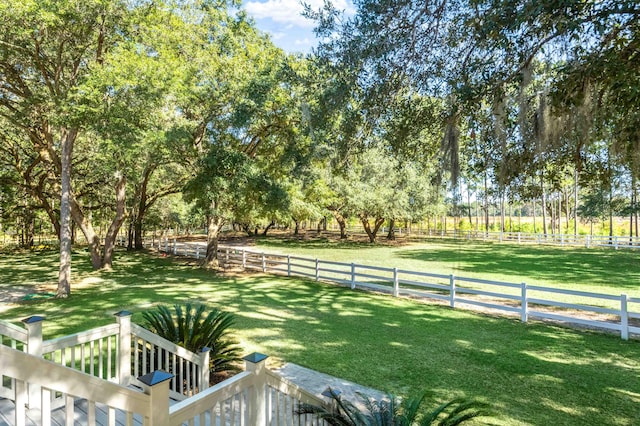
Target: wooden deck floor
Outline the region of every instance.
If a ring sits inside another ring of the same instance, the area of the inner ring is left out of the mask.
[[[13,401],[6,399],[0,399],[0,426],[14,426],[15,405]],[[83,426],[87,426],[87,400],[77,399],[74,405],[74,425]],[[105,406],[96,404],[96,423],[99,425],[109,425],[109,415]],[[65,426],[66,422],[66,414],[63,406],[60,408],[52,411],[52,420],[51,424],[57,426]],[[26,426],[37,426],[41,425],[41,414],[39,410],[28,410]],[[115,424],[118,426],[126,426],[126,417],[124,413],[116,411],[112,414],[115,418]],[[143,424],[141,416],[137,415],[133,418],[135,426],[140,426]]]

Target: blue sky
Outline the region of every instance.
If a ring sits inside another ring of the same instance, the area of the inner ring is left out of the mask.
[[[259,29],[270,34],[272,41],[278,46],[290,53],[296,52],[309,53],[312,47],[317,46],[317,41],[313,33],[314,23],[300,15],[303,9],[302,1],[308,4],[314,9],[319,9],[323,4],[323,0],[244,0],[242,5],[248,14],[254,18]],[[353,7],[350,0],[333,0],[334,5],[340,10],[352,11]]]

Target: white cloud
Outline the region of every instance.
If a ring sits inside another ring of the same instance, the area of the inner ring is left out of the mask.
[[[269,32],[270,35],[272,40],[276,41],[281,40],[286,37],[287,37],[287,34],[283,32]]]
[[[248,14],[257,19],[270,19],[277,23],[294,25],[299,27],[312,28],[316,25],[314,22],[303,17],[301,14],[303,10],[302,1],[310,5],[313,10],[323,7],[323,0],[275,0],[257,1],[244,2],[244,7]],[[338,10],[343,10],[352,11],[353,7],[350,0],[334,0],[334,4]]]

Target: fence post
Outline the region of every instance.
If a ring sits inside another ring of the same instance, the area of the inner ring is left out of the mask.
[[[452,273],[449,278],[450,280],[450,306],[451,308],[455,308],[455,299],[456,295],[455,286],[455,277]]]
[[[517,235],[518,244],[522,243],[521,242],[521,232],[518,232]]]
[[[615,249],[617,250],[619,247],[619,243],[618,238],[616,235],[614,238]]]
[[[352,290],[355,289],[356,282],[355,281],[355,263],[351,263],[351,288]]]
[[[592,236],[588,235],[586,237],[586,248],[590,248],[590,243],[591,237]]]
[[[246,252],[243,248],[242,250],[242,264],[243,270],[246,269]]]
[[[198,244],[196,247],[196,259],[199,260],[200,258],[200,247]]]
[[[170,381],[174,376],[173,374],[158,370],[138,378],[138,380],[144,384],[144,393],[150,396],[150,411],[149,424],[156,426],[170,426],[169,400],[169,389]]]
[[[527,322],[528,318],[528,301],[527,288],[527,284],[523,282],[522,284],[521,282],[521,322]]]
[[[119,330],[117,362],[117,367],[118,371],[117,375],[119,384],[124,386],[128,386],[130,382],[131,376],[132,348],[131,329],[131,312],[123,310],[115,314],[117,322],[119,325]]]
[[[252,425],[260,426],[267,425],[265,388],[266,384],[266,360],[269,356],[255,352],[243,358],[245,361],[245,371],[255,374],[254,386],[250,388],[249,393],[248,405],[249,409],[249,418],[247,424]]]
[[[176,255],[177,255],[177,240],[178,239],[174,238],[173,243],[173,254]]]
[[[225,258],[227,264],[229,261],[229,250],[227,247],[225,250],[225,255],[226,257]]]
[[[628,340],[629,336],[629,325],[628,302],[628,296],[625,294],[621,294],[621,309],[620,313],[621,329],[621,338],[624,340]]]
[[[45,318],[41,316],[32,316],[22,320],[27,331],[27,345],[26,352],[31,355],[41,358],[43,354],[42,353],[43,334],[42,333],[42,324]],[[29,408],[40,408],[41,400],[41,387],[34,384],[27,384],[28,404]]]
[[[291,260],[290,255],[287,255],[287,276],[290,277],[291,275]]]
[[[267,268],[266,267],[266,262],[265,253],[263,252],[261,256],[262,266],[262,272],[265,273],[266,273]]]
[[[200,381],[199,392],[201,392],[209,387],[210,373],[210,354],[211,348],[203,347],[200,354],[200,367],[199,365],[201,375],[200,376]]]
[[[394,267],[393,272],[393,276],[394,286],[393,295],[394,297],[398,297],[399,293],[399,285],[398,272],[398,268],[396,267]]]
[[[165,253],[168,252],[168,237],[165,237],[164,251]]]
[[[319,261],[317,257],[315,260],[315,281],[319,281],[319,273],[320,275],[319,266]]]

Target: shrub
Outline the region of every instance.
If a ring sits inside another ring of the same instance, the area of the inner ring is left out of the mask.
[[[364,404],[364,408],[360,409],[333,390],[329,389],[329,395],[332,401],[332,409],[327,409],[326,407],[309,404],[301,404],[296,413],[300,415],[312,414],[323,420],[330,425],[341,426],[409,426],[413,425],[426,426],[455,426],[477,417],[491,415],[488,405],[478,401],[459,398],[443,404],[428,412],[423,412],[421,408],[428,393],[424,392],[421,396],[403,399],[391,394],[380,400],[376,400],[359,393],[358,395]]]
[[[173,306],[173,311],[168,307],[164,305],[157,306],[154,310],[147,311],[142,313],[144,321],[143,326],[158,335],[191,351],[197,353],[205,347],[210,348],[211,369],[212,373],[231,370],[237,370],[237,364],[241,361],[240,350],[236,342],[230,335],[230,328],[234,322],[234,317],[232,313],[224,312],[214,308],[209,309],[205,304],[192,304],[188,303],[183,306],[177,304]]]

